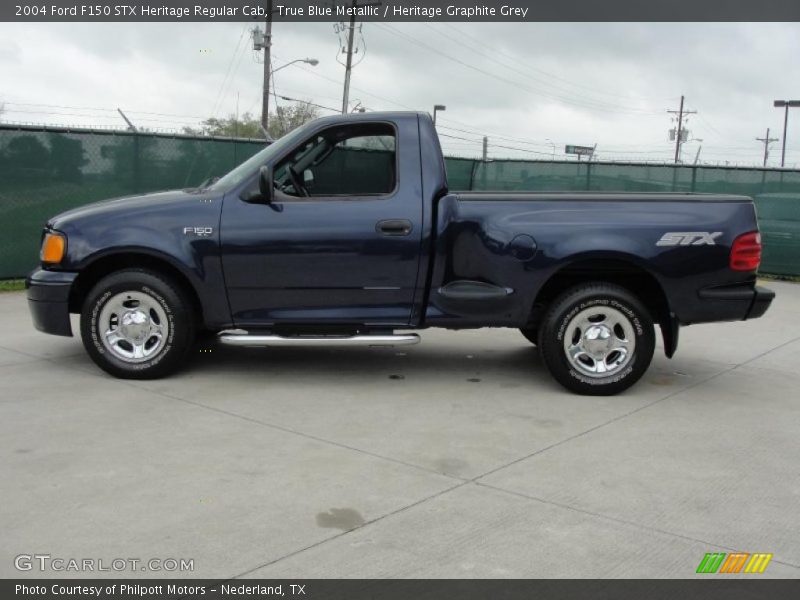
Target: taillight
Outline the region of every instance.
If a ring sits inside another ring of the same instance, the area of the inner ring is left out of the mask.
[[[756,271],[760,265],[762,249],[760,232],[750,232],[739,236],[735,239],[732,245],[730,255],[730,269],[737,271]]]

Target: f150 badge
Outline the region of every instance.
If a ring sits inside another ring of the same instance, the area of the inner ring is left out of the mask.
[[[666,232],[655,245],[657,246],[684,246],[715,245],[715,240],[724,232]]]
[[[195,235],[199,237],[207,237],[213,234],[213,227],[184,227],[183,232],[186,235]]]

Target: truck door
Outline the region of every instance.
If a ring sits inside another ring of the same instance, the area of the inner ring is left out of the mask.
[[[222,260],[234,322],[239,326],[267,326],[271,324],[362,324],[400,326],[410,323],[420,256],[422,216],[418,130],[416,119],[394,123],[361,121],[323,128],[273,162],[275,197],[273,204],[252,204],[233,196],[225,198],[221,228]]]

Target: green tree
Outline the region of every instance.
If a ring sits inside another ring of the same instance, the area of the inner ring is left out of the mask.
[[[204,120],[199,128],[184,127],[184,132],[191,135],[204,135],[226,137],[263,138],[260,120],[249,113],[246,113],[237,119],[235,115],[230,115],[226,118],[221,118],[212,117]],[[305,102],[286,106],[279,106],[275,112],[270,113],[268,130],[272,138],[277,139],[296,128],[319,116],[319,109],[309,103]]]
[[[277,139],[308,122],[317,118],[320,116],[318,108],[307,102],[284,106],[279,106],[274,114],[270,114],[268,131],[273,138]]]
[[[82,174],[81,168],[87,165],[89,162],[85,155],[82,141],[79,139],[73,139],[61,134],[53,134],[50,139],[51,151],[51,166],[57,179],[65,181],[76,182],[80,181]]]
[[[50,151],[40,138],[44,134],[28,133],[23,133],[14,137],[7,143],[0,159],[0,171],[4,176],[13,175],[17,180],[33,181],[48,180],[50,175]]]
[[[188,127],[184,128],[185,133],[195,135],[204,135],[224,137],[263,138],[260,125],[260,121],[249,113],[245,113],[238,120],[233,114],[226,118],[220,118],[212,117],[203,121],[200,128],[194,128]]]

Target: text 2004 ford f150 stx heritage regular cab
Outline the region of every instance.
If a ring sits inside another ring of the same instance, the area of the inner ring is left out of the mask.
[[[197,332],[219,332],[218,341],[241,346],[292,344],[401,344],[418,342],[418,336],[403,329],[513,327],[539,348],[550,373],[566,388],[584,394],[614,394],[635,383],[647,369],[654,352],[656,323],[662,332],[667,357],[675,353],[680,325],[755,318],[764,314],[775,294],[754,284],[762,250],[752,200],[737,196],[637,193],[450,193],[437,134],[428,115],[412,113],[370,113],[318,119],[293,131],[210,185],[196,189],[159,193],[92,204],[61,214],[46,223],[39,268],[28,278],[28,303],[38,330],[71,336],[69,313],[80,313],[83,345],[99,367],[120,378],[153,378],[173,372],[190,350]]]

